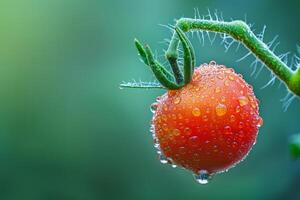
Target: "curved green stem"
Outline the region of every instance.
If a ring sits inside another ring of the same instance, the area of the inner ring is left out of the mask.
[[[176,26],[177,27],[186,32],[193,30],[203,31],[207,31],[220,33],[224,33],[229,35],[236,40],[240,42],[246,47],[259,59],[281,80],[285,83],[289,90],[299,97],[300,97],[300,70],[293,71],[278,57],[269,49],[269,47],[258,38],[255,35],[251,30],[247,24],[242,21],[223,22],[223,21],[206,20],[185,18],[182,18],[177,21]],[[177,58],[177,51],[179,39],[175,31],[174,32],[168,49],[166,52],[166,58],[176,60]]]

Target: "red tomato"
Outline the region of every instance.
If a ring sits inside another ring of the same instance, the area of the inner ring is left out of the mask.
[[[235,73],[234,70],[212,62],[208,65],[204,64],[195,70],[192,81],[181,89],[177,90],[171,90],[161,96],[153,106],[156,110],[151,124],[157,140],[155,145],[159,148],[162,154],[172,164],[181,166],[198,174],[202,172],[209,174],[221,172],[230,168],[245,158],[255,143],[258,131],[263,122],[258,110],[258,101],[254,95],[252,87],[246,83],[242,76]]]

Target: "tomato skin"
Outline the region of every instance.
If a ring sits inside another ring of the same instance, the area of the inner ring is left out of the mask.
[[[259,127],[262,125],[262,119],[259,115],[258,106],[258,101],[254,95],[252,87],[245,82],[241,75],[236,74],[233,70],[221,65],[216,65],[213,61],[209,65],[204,64],[195,70],[192,81],[189,84],[178,90],[170,90],[159,98],[157,102],[157,108],[152,120],[156,136],[162,153],[175,164],[197,173],[201,170],[205,170],[210,174],[225,171],[244,159],[255,143]]]

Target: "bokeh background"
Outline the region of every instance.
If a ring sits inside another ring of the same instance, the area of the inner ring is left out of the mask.
[[[257,142],[247,159],[226,173],[218,175],[207,185],[203,186],[197,184],[190,173],[184,170],[161,165],[152,146],[152,140],[148,130],[151,117],[149,106],[163,91],[157,90],[119,90],[119,82],[132,79],[153,80],[151,73],[140,61],[133,46],[133,38],[137,37],[151,45],[163,60],[163,51],[167,46],[161,42],[171,35],[169,30],[158,24],[173,24],[175,18],[186,17],[194,17],[194,8],[198,8],[201,15],[208,14],[207,7],[212,12],[216,9],[222,12],[225,20],[247,18],[258,34],[266,24],[265,41],[270,41],[278,34],[280,43],[277,49],[277,54],[290,51],[292,56],[296,51],[296,46],[300,41],[299,11],[300,2],[296,0],[277,1],[271,0],[150,0],[0,0],[0,7],[0,200],[53,200],[61,199],[65,200],[164,199],[178,200],[183,199],[300,199],[300,163],[290,158],[287,145],[289,135],[300,131],[300,100],[295,100],[286,112],[283,111],[281,99],[286,95],[286,88],[277,81],[274,85],[261,89],[270,79],[270,72],[264,68],[257,78],[250,76],[252,70],[249,66],[254,58],[250,57],[239,63],[235,61],[246,53],[245,48],[235,51],[236,45],[226,53],[218,38],[212,46],[206,38],[204,46],[196,39],[192,40],[197,53],[197,64],[213,60],[234,68],[237,72],[242,73],[247,81],[252,84],[261,103],[260,110],[264,120]]]

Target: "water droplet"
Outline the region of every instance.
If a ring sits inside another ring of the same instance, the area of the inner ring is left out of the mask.
[[[162,115],[162,117],[163,121],[167,121],[167,116],[166,115]]]
[[[176,136],[180,135],[180,131],[177,129],[173,129],[171,134],[175,136]]]
[[[221,74],[217,75],[217,78],[221,80],[225,79],[223,78],[225,77]]]
[[[206,108],[206,113],[209,114],[210,112],[210,108],[208,108],[210,107]]]
[[[240,111],[240,106],[237,106],[236,109],[236,113],[239,113]]]
[[[160,162],[163,164],[167,164],[168,162],[168,161],[167,157],[162,154],[160,154],[159,157]]]
[[[188,141],[191,146],[197,146],[198,144],[198,136],[193,136],[189,137],[189,140]]]
[[[208,117],[209,116],[205,115],[202,117],[203,121],[208,121]]]
[[[181,98],[180,97],[176,97],[174,100],[174,104],[179,104],[181,100]]]
[[[207,184],[208,182],[209,176],[209,172],[208,174],[207,170],[200,170],[198,174],[196,175],[195,176],[196,181],[201,184]]]
[[[168,107],[165,105],[164,104],[163,109],[164,111],[168,111]]]
[[[221,89],[220,87],[216,87],[215,89],[215,93],[220,93]]]
[[[227,107],[223,104],[218,104],[216,107],[216,112],[217,116],[221,116],[225,115],[227,111]]]
[[[225,86],[229,86],[229,81],[227,80],[225,80],[224,84]]]
[[[190,135],[191,133],[191,129],[187,127],[184,129],[184,133],[187,135]]]
[[[258,108],[257,107],[255,102],[251,102],[251,107],[254,109]]]
[[[175,118],[177,118],[175,114],[172,114],[172,119],[175,120],[177,119]]]
[[[231,74],[229,73],[234,73],[234,70],[231,68],[229,68],[225,70],[225,73]]]
[[[223,102],[223,104],[226,100],[227,99],[223,96],[221,96],[221,102]]]
[[[199,108],[197,107],[195,107],[192,111],[193,116],[197,117],[201,115],[201,112]]]
[[[244,124],[243,122],[239,122],[238,128],[239,127],[241,130],[243,128]]]
[[[214,61],[210,61],[209,64],[211,66],[215,66],[216,64],[216,62]]]
[[[229,135],[232,134],[231,127],[229,126],[225,126],[224,128],[225,132],[224,133],[225,135]]]
[[[186,154],[187,151],[185,147],[183,146],[179,147],[179,150],[178,150],[180,154]]]
[[[263,119],[260,117],[258,118],[257,127],[261,127],[263,124]]]
[[[242,96],[240,97],[239,98],[239,102],[240,106],[243,106],[247,105],[249,101],[247,97],[243,96]]]
[[[155,128],[153,124],[150,126],[150,133],[153,133],[151,134],[155,133]]]
[[[178,115],[178,119],[182,119],[183,118],[182,114],[179,113]]]
[[[164,131],[168,131],[168,125],[167,124],[163,124],[162,127],[162,128]]]
[[[229,80],[234,81],[235,80],[234,76],[230,75],[228,76]]]
[[[232,115],[230,117],[230,122],[234,122],[235,121],[235,117],[236,116]]]
[[[158,104],[156,103],[152,103],[150,107],[150,111],[153,113],[155,113],[156,109],[157,111]]]

